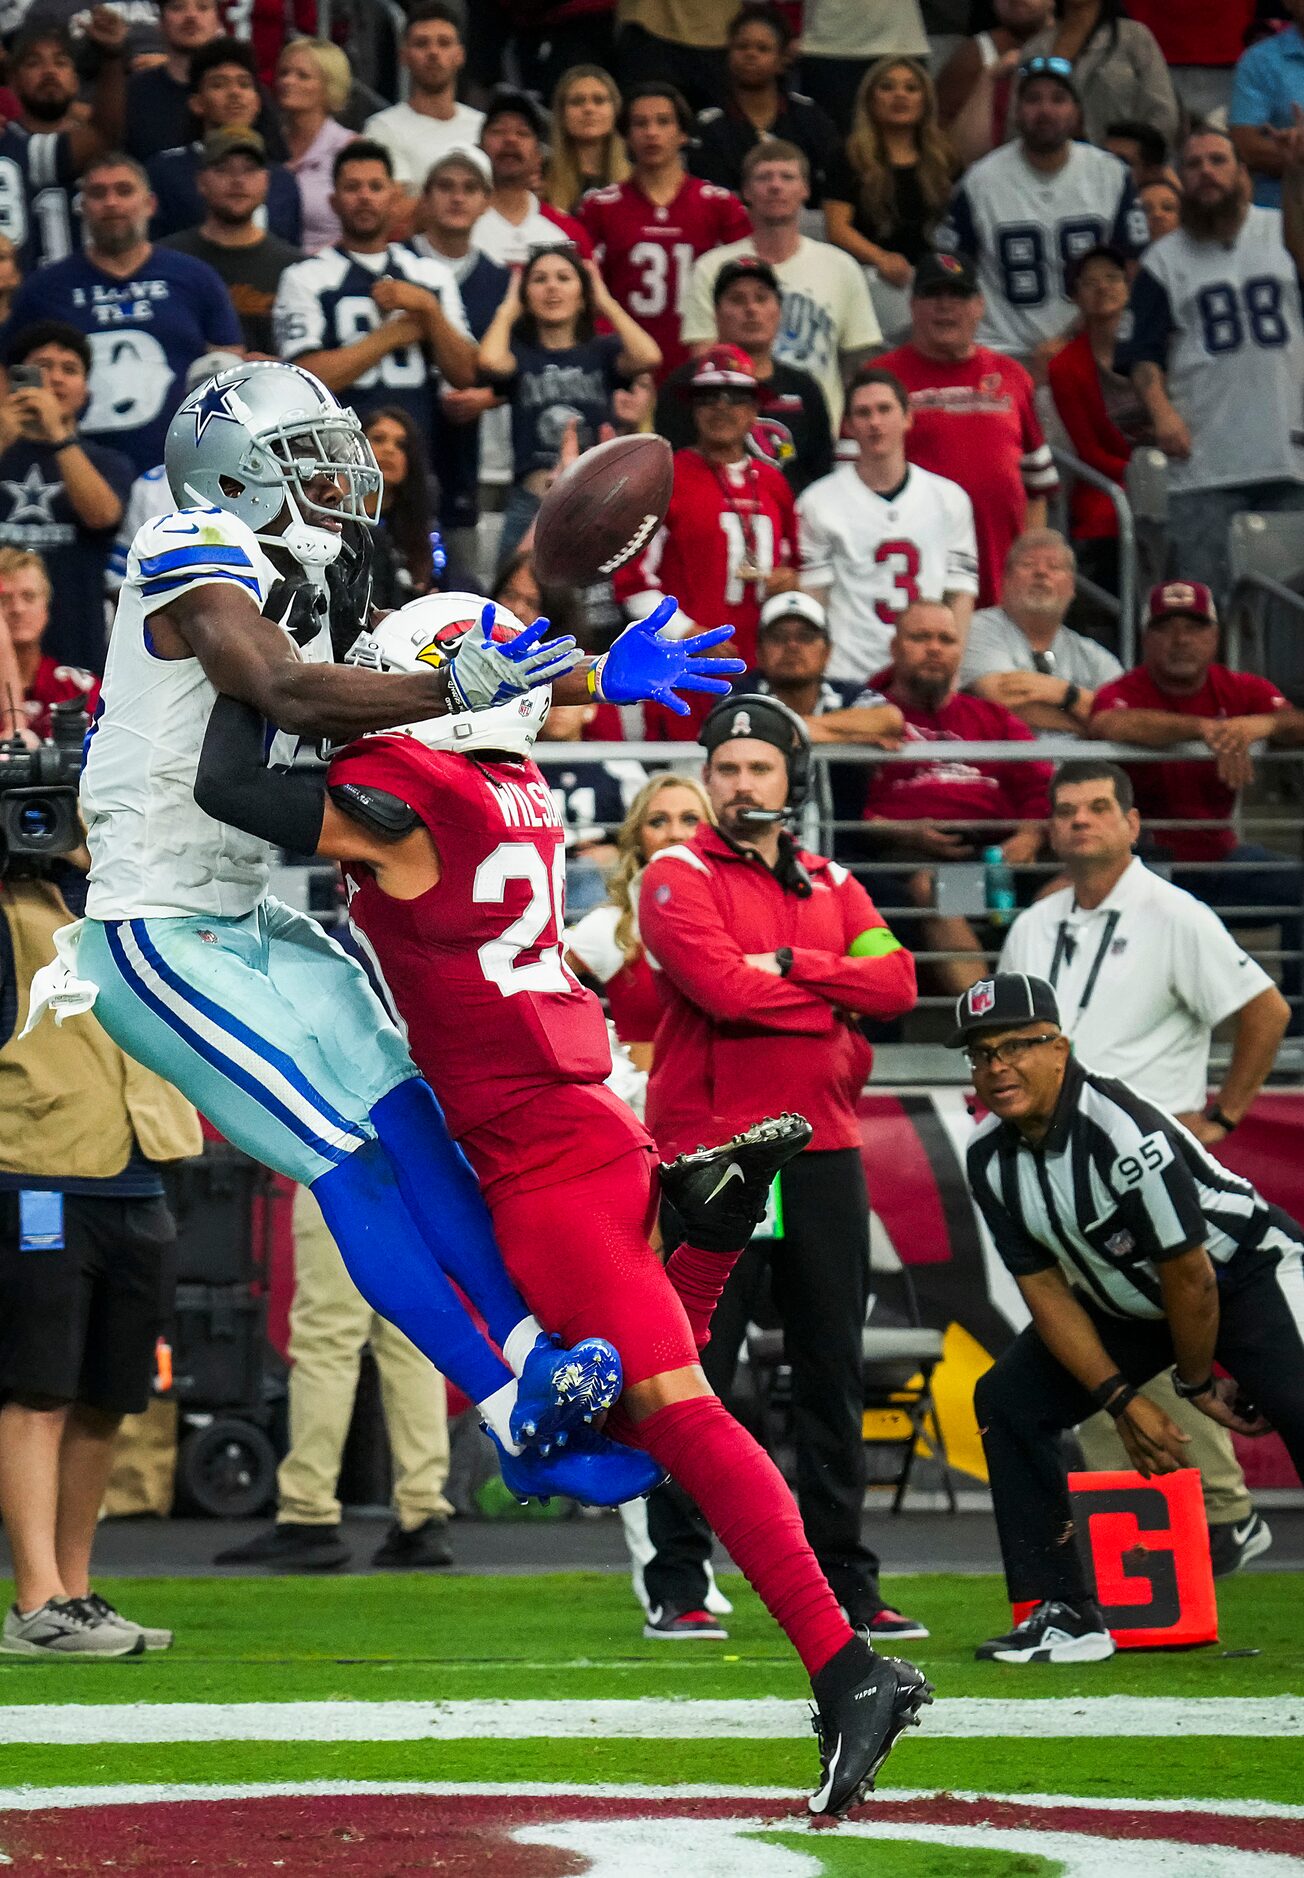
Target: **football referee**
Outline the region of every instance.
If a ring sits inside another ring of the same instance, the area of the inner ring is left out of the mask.
[[[1218,1162],[1183,1126],[1124,1084],[1082,1068],[1061,1030],[1055,993],[1046,979],[1006,972],[972,986],[957,1003],[952,1047],[965,1049],[986,1115],[967,1149],[968,1181],[999,1254],[1017,1282],[1033,1320],[979,1382],[975,1395],[1010,1599],[1037,1605],[1011,1633],[980,1645],[977,1657],[1005,1662],[1100,1660],[1115,1649],[1075,1547],[1060,1433],[1101,1408],[1111,1414],[1136,1469],[1148,1476],[1182,1467],[1185,1435],[1137,1388],[1170,1365],[1176,1393],[1236,1433],[1254,1435],[1276,1428],[1304,1479],[1304,1229]],[[1215,1377],[1214,1360],[1232,1373]]]

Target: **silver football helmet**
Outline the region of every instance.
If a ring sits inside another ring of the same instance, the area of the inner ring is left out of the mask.
[[[165,441],[164,466],[173,498],[180,505],[213,506],[240,517],[267,545],[284,546],[304,568],[328,566],[340,553],[341,535],[312,518],[350,519],[371,527],[378,521],[383,478],[356,413],[340,405],[319,379],[294,364],[268,361],[243,363],[207,380],[188,395],[171,420]],[[314,502],[306,492],[309,484],[325,475],[342,493],[337,508]],[[288,521],[271,532],[288,512]]]

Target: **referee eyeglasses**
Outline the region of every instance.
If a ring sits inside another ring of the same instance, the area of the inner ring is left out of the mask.
[[[1034,1037],[1015,1037],[993,1045],[974,1043],[965,1047],[965,1056],[971,1068],[976,1071],[989,1069],[999,1064],[1016,1068],[1026,1055],[1036,1048],[1059,1039],[1062,1033],[1056,1032]]]

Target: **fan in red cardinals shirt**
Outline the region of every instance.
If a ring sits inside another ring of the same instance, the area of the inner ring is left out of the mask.
[[[746,442],[757,413],[760,394],[751,361],[739,348],[721,344],[702,356],[689,385],[697,442],[676,454],[673,493],[663,525],[643,553],[616,575],[616,591],[632,617],[642,617],[670,591],[678,597],[683,616],[698,626],[731,625],[737,654],[754,666],[760,609],[770,595],[796,587],[799,556],[796,506],[783,473],[751,455]],[[692,741],[713,700],[705,698],[691,716],[666,727],[667,734]]]
[[[689,356],[680,331],[694,261],[709,250],[749,236],[751,221],[740,200],[728,190],[689,175],[681,159],[692,121],[679,93],[651,82],[634,88],[626,99],[622,123],[634,172],[627,181],[591,192],[580,205],[578,219],[593,242],[609,289],[615,298],[655,340],[662,354],[661,378]]]

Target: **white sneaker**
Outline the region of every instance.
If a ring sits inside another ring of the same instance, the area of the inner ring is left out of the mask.
[[[85,1599],[50,1599],[35,1611],[24,1616],[14,1604],[6,1614],[0,1636],[0,1653],[19,1656],[94,1659],[138,1656],[146,1649],[143,1633],[127,1630],[98,1614]]]
[[[92,1591],[84,1601],[98,1616],[125,1631],[142,1635],[145,1651],[160,1651],[170,1648],[174,1640],[174,1632],[169,1629],[143,1626],[123,1616],[101,1595]]]

